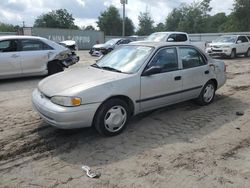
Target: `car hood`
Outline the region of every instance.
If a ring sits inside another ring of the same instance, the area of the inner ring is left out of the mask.
[[[92,47],[94,48],[108,48],[112,46],[108,44],[107,44],[97,44]]]
[[[72,94],[83,91],[83,90],[100,85],[106,83],[116,80],[118,80],[129,76],[129,75],[121,73],[114,72],[100,69],[89,66],[87,67],[79,68],[75,68],[71,70],[56,74],[48,77],[42,80],[38,85],[38,89],[47,96],[50,97],[57,95],[66,91],[70,91],[67,94],[71,95]]]
[[[221,46],[235,44],[233,43],[226,43],[218,42],[214,43],[214,42],[209,45],[211,46]]]

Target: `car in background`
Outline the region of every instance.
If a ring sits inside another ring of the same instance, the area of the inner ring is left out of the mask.
[[[245,55],[246,57],[250,57],[250,36],[242,35],[224,35],[219,37],[207,46],[209,47],[207,49],[206,47],[206,52],[211,55],[217,55],[227,57],[234,58],[238,55]]]
[[[64,129],[69,129],[94,126],[98,132],[104,135],[111,136],[118,134],[124,129],[131,116],[136,114],[183,101],[192,99],[196,99],[201,105],[209,105],[213,100],[215,95],[215,91],[221,87],[226,81],[225,70],[225,63],[221,60],[215,60],[205,54],[196,47],[189,45],[171,45],[164,43],[154,42],[138,42],[138,43],[123,45],[105,56],[92,65],[59,73],[51,76],[44,79],[38,84],[38,88],[33,91],[32,98],[34,108],[45,121],[54,126]]]
[[[72,65],[77,62],[70,58],[72,55],[71,51],[61,45],[47,39],[41,37],[29,36],[0,36],[0,79],[28,76],[53,74],[64,70],[64,68]]]
[[[118,46],[122,44],[127,44],[131,42],[132,42],[132,40],[127,38],[117,38],[109,40],[103,44],[97,44],[92,47],[89,52],[90,54],[90,55],[94,56],[98,56],[105,55],[113,50]]]
[[[59,42],[60,45],[62,45],[70,50],[71,50],[71,56],[70,56],[65,60],[66,62],[69,61],[78,62],[80,59],[80,57],[76,55],[76,51],[78,50],[77,43],[73,40],[67,40]]]
[[[205,51],[206,43],[207,42],[199,41],[191,41],[188,34],[184,32],[172,31],[168,31],[170,32],[156,32],[151,34],[143,40],[145,41],[152,42],[165,42],[169,44],[182,44],[193,45],[197,47],[203,51]]]

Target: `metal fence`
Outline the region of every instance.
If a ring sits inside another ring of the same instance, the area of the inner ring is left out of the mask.
[[[16,35],[18,33],[14,32],[0,32],[0,36],[9,35]]]
[[[90,49],[94,44],[99,43],[103,43],[104,41],[104,33],[100,31],[85,31],[81,30],[63,29],[43,28],[31,28],[31,32],[33,36],[38,36],[43,37],[56,42],[60,42],[66,40],[72,40],[76,41],[77,44],[79,49]]]

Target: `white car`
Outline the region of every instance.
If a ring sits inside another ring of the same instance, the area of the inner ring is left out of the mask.
[[[0,36],[0,79],[28,76],[39,75],[53,74],[61,71],[65,68],[77,62],[77,59],[72,57],[71,51],[61,45],[47,39],[39,37],[29,36]]]
[[[227,56],[233,59],[234,58],[238,55],[245,55],[246,57],[250,57],[250,36],[240,35],[225,35],[218,38],[208,45],[208,47],[206,50],[207,53],[211,55]]]
[[[209,104],[214,100],[215,91],[221,87],[226,81],[224,61],[219,60],[215,60],[201,52],[198,48],[190,45],[168,45],[165,43],[142,42],[138,43],[124,45],[106,55],[93,65],[67,71],[53,75],[44,79],[38,84],[38,88],[34,90],[32,97],[33,105],[42,118],[50,124],[62,129],[69,129],[94,126],[99,133],[110,136],[120,133],[125,127],[131,115],[135,115],[142,112],[187,100],[196,99],[203,105]]]

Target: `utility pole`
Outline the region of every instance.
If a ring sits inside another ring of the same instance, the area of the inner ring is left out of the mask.
[[[23,21],[23,29],[25,26],[25,21]]]
[[[128,0],[120,0],[120,2],[123,6],[123,23],[122,32],[122,36],[125,36],[125,4],[129,3],[128,2]]]

